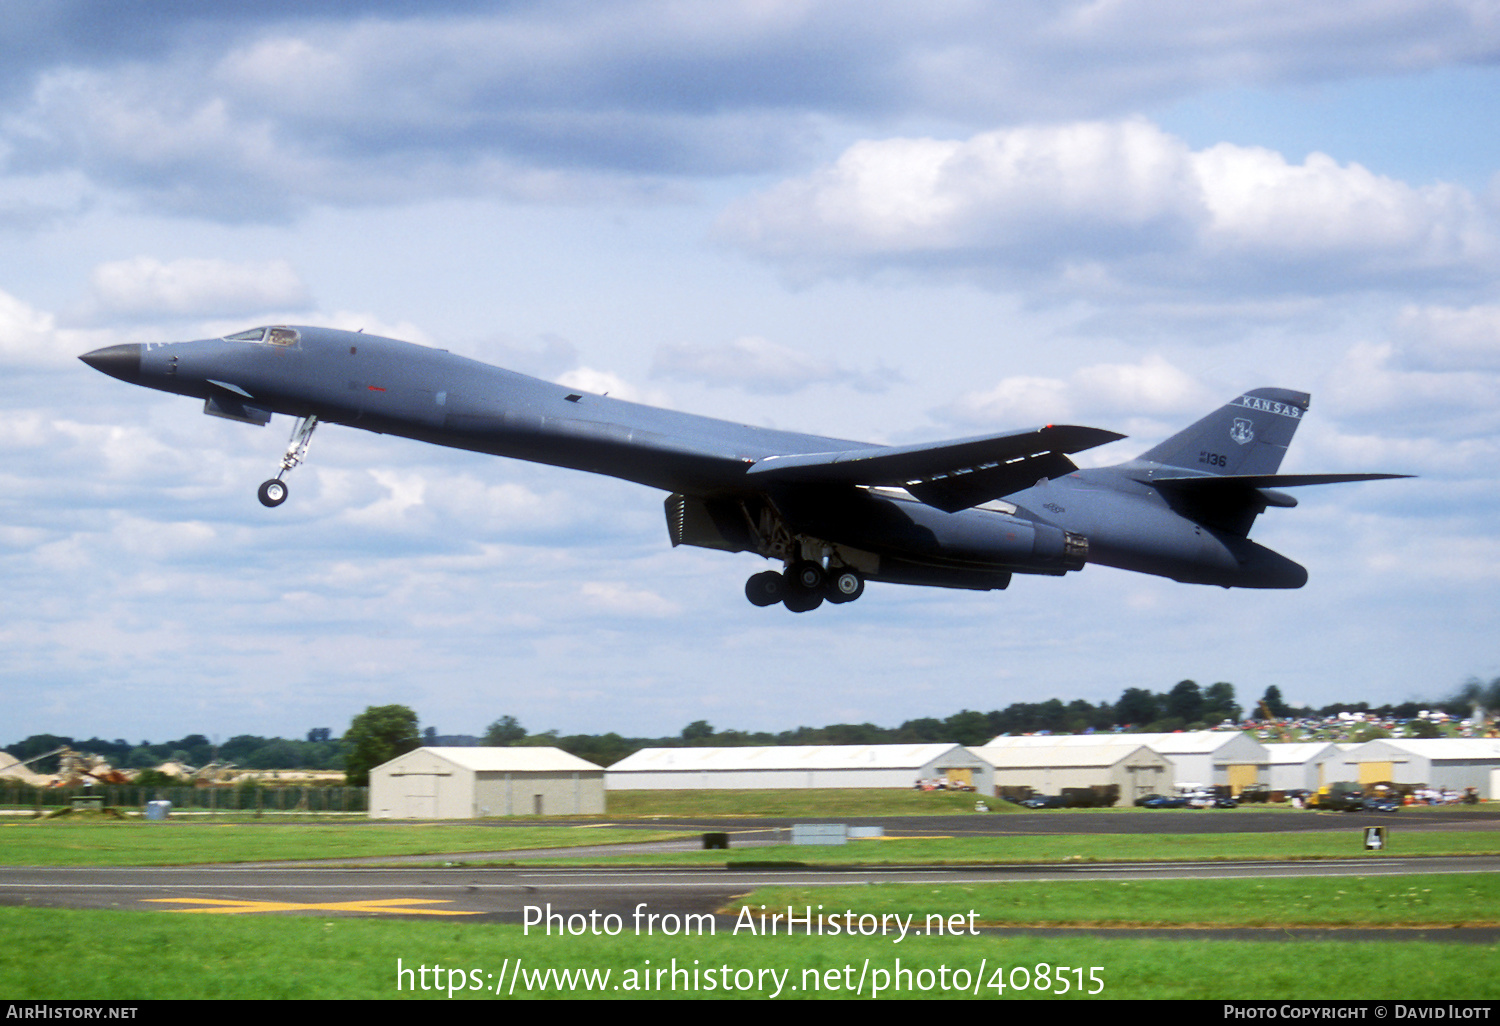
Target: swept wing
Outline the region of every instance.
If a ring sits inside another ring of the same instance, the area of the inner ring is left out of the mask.
[[[747,477],[764,481],[904,487],[921,501],[948,512],[956,512],[1069,473],[1078,468],[1067,455],[1126,437],[1108,430],[1072,425],[1050,425],[1038,428],[943,442],[890,447],[870,447],[834,452],[771,456],[757,461],[747,471]]]

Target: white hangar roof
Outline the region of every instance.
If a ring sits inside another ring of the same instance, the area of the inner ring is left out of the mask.
[[[1068,767],[1111,766],[1144,750],[1150,759],[1159,760],[1165,757],[1141,743],[1106,740],[1092,745],[1054,745],[999,746],[970,749],[998,769],[1021,768]]]
[[[995,748],[1097,745],[1106,741],[1145,746],[1161,754],[1205,754],[1214,752],[1225,745],[1240,740],[1246,736],[1242,731],[1193,731],[1186,732],[1106,734],[999,736],[991,740],[984,748],[989,749]]]
[[[909,745],[855,745],[674,748],[650,748],[642,750],[610,766],[609,773],[635,771],[778,770],[903,768],[916,770],[952,753],[971,761],[977,761],[961,745],[937,743]]]
[[[1326,756],[1334,756],[1343,754],[1343,748],[1331,742],[1321,741],[1314,742],[1272,743],[1265,746],[1268,756],[1267,762],[1274,765],[1289,764],[1300,764]]]
[[[602,772],[603,768],[554,747],[422,747],[391,760],[376,769],[392,766],[420,753],[425,753],[448,762],[459,768],[479,772]]]
[[[1385,738],[1369,742],[1359,748],[1358,755],[1382,751],[1378,746],[1389,746],[1431,761],[1466,760],[1500,760],[1500,739],[1476,738],[1449,738],[1427,739]]]

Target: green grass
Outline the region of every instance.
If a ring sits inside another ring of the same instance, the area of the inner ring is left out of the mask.
[[[203,821],[84,820],[73,818],[0,822],[0,865],[97,866],[172,865],[467,853],[649,841],[685,836],[682,831],[597,829],[586,825],[560,826],[488,827],[463,824],[229,823]]]
[[[972,998],[976,976],[984,999],[1026,999],[1044,995],[1010,986],[1036,979],[1039,964],[1056,990],[1057,966],[1082,967],[1086,990],[1091,966],[1103,983],[1102,999],[1315,999],[1492,1000],[1500,996],[1500,981],[1483,967],[1496,965],[1497,949],[1463,944],[1203,941],[1198,942],[1121,938],[910,937],[898,944],[885,937],[719,935],[712,937],[635,936],[629,928],[616,937],[523,936],[521,927],[301,916],[268,918],[0,908],[0,945],[11,955],[0,961],[0,993],[10,1000],[290,999],[387,999],[448,1000],[447,982],[465,984],[452,998],[497,997],[467,988],[474,980],[489,986],[519,958],[526,970],[611,970],[602,997],[770,997],[775,972],[783,981],[782,997],[851,997],[845,986],[866,973],[866,999],[870,983],[901,978],[918,991],[883,996]],[[751,990],[668,990],[631,990],[644,971],[670,970],[700,973],[725,967]],[[435,974],[411,975],[408,989],[397,991],[397,959],[406,969],[440,966],[438,989],[421,989]],[[970,991],[941,990],[940,979],[967,981]],[[586,991],[553,989],[544,996],[587,997]],[[1065,974],[1071,993],[1054,1001],[1077,996],[1072,970]],[[514,997],[540,995],[518,985]],[[986,985],[1005,982],[1004,992]]]
[[[1500,854],[1500,831],[1402,833],[1393,826],[1386,852],[1364,852],[1362,832],[1352,824],[1349,829],[1330,833],[1267,833],[1184,835],[1162,834],[1066,834],[972,837],[900,838],[855,841],[841,846],[774,846],[711,851],[642,854],[626,853],[608,858],[609,865],[701,865],[784,862],[812,865],[978,865],[1020,863],[1072,863],[1134,861],[1215,861],[1408,857],[1415,856]],[[579,860],[561,857],[537,864],[576,864]]]
[[[974,913],[973,923],[1004,926],[1225,927],[1281,928],[1300,927],[1500,926],[1500,875],[1476,873],[1357,877],[1319,877],[1230,880],[1016,882],[964,885],[883,884],[858,887],[762,888],[736,902],[729,911],[737,915],[743,909],[785,913],[789,906],[801,917],[810,908],[826,915],[891,913],[916,916],[913,922],[920,929],[929,913]]]
[[[468,864],[506,864],[505,855],[484,859],[463,856],[469,853],[612,844],[698,836],[683,830],[601,829],[582,823],[494,827],[455,823],[392,824],[388,823],[268,822],[234,823],[200,820],[120,821],[73,818],[0,822],[0,865],[111,866],[252,862],[431,855],[434,863],[461,860]],[[749,862],[793,862],[814,865],[979,865],[1001,863],[1367,858],[1500,853],[1500,831],[1401,832],[1399,820],[1390,820],[1389,848],[1384,853],[1364,853],[1359,825],[1351,820],[1347,828],[1330,833],[1162,834],[1058,834],[889,838],[829,847],[783,845],[713,851],[528,859],[528,864],[719,865]]]

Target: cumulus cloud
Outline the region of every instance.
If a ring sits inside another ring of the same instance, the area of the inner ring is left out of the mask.
[[[397,528],[401,526],[406,512],[423,505],[427,482],[422,475],[382,469],[371,469],[370,474],[386,492],[385,496],[366,507],[348,510],[344,515],[352,522],[372,527]]]
[[[1299,434],[1297,447],[1293,450],[1302,469],[1311,471],[1394,472],[1419,474],[1418,494],[1430,499],[1435,493],[1435,478],[1446,477],[1463,483],[1482,493],[1482,503],[1475,503],[1480,519],[1488,519],[1495,505],[1496,481],[1474,477],[1474,468],[1494,465],[1500,456],[1500,443],[1490,436],[1459,438],[1444,433],[1422,436],[1405,430],[1389,431],[1389,423],[1377,423],[1369,433],[1344,433],[1336,423],[1325,426],[1315,419],[1305,439]],[[1460,510],[1450,493],[1439,505],[1450,515]],[[1393,497],[1405,498],[1414,494],[1405,488]],[[1324,417],[1329,411],[1320,410],[1318,417]],[[1443,432],[1445,425],[1431,425]]]
[[[204,315],[225,316],[288,308],[305,308],[311,300],[306,287],[287,261],[235,262],[215,258],[201,259],[186,258],[165,262],[145,254],[124,260],[101,264],[94,268],[90,278],[94,309],[99,316],[134,318]]]
[[[584,392],[609,396],[613,398],[656,405],[668,405],[667,398],[660,392],[638,388],[614,372],[583,366],[572,369],[555,378],[556,383]]]
[[[0,365],[12,368],[35,368],[64,366],[82,352],[118,341],[107,334],[58,328],[55,315],[37,309],[11,294],[0,290]]]
[[[1493,273],[1500,242],[1493,213],[1465,189],[1450,185],[1416,187],[1314,153],[1300,166],[1267,149],[1221,144],[1199,152],[1142,118],[1125,121],[1025,127],[982,133],[966,140],[894,139],[857,142],[833,164],[732,205],[718,223],[721,239],[771,261],[810,273],[849,273],[897,266],[1004,281],[1045,279],[1066,290],[1132,286],[1291,291],[1398,284],[1471,282]]]
[[[1013,427],[1082,417],[1179,417],[1207,413],[1215,399],[1203,385],[1159,355],[1149,355],[1137,364],[1097,364],[1081,367],[1066,378],[1015,376],[1003,379],[991,387],[969,391],[933,415],[944,422],[976,428]]]
[[[1432,370],[1410,364],[1397,344],[1387,342],[1362,342],[1351,346],[1329,376],[1329,396],[1349,417],[1364,418],[1383,427],[1383,433],[1398,432],[1442,435],[1453,439],[1491,434],[1500,429],[1500,410],[1496,409],[1495,396],[1500,393],[1500,374],[1486,370]]]
[[[744,336],[719,346],[664,345],[658,349],[652,368],[652,375],[704,384],[713,387],[735,387],[756,394],[790,394],[817,383],[843,383],[863,392],[883,392],[899,375],[893,371],[865,372],[849,370],[834,361],[817,359],[785,345],[757,336]]]
[[[1394,336],[1409,363],[1417,367],[1432,370],[1477,370],[1500,371],[1500,304],[1479,304],[1463,308],[1436,306],[1408,306],[1400,314]]]
[[[676,604],[649,590],[634,588],[617,582],[589,581],[580,586],[579,593],[583,602],[594,609],[611,614],[635,617],[662,617],[674,615],[681,610]]]
[[[58,348],[53,317],[36,309],[8,293],[0,292],[0,354],[7,362],[34,359],[38,352],[48,352]]]
[[[653,0],[606,4],[370,4],[348,19],[288,4],[194,6],[162,15],[153,5],[59,3],[43,14],[6,15],[0,32],[26,42],[0,72],[12,115],[0,121],[0,152],[12,143],[15,167],[39,171],[71,167],[156,209],[243,220],[287,218],[311,203],[360,204],[421,195],[500,195],[550,201],[657,196],[675,179],[775,171],[803,165],[831,128],[890,126],[915,116],[971,126],[1118,116],[1209,88],[1278,85],[1493,61],[1500,48],[1500,24],[1488,5],[1461,0],[1365,0],[1314,12],[1291,0],[1259,0],[1224,9],[1183,0],[1029,0],[1003,5],[914,5],[893,0],[799,0],[789,3],[731,0],[703,6]]]

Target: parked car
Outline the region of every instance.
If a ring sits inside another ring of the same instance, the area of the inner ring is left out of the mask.
[[[1239,802],[1231,797],[1211,792],[1201,791],[1186,795],[1189,806],[1195,808],[1220,808],[1229,809],[1238,808]]]
[[[1145,808],[1154,809],[1185,808],[1189,807],[1189,802],[1187,798],[1178,796],[1153,795],[1148,797],[1141,803]]]
[[[1064,808],[1067,804],[1067,800],[1060,796],[1033,795],[1023,799],[1020,803],[1023,807],[1034,809],[1043,809]]]
[[[1318,794],[1316,807],[1321,810],[1349,812],[1363,811],[1365,799],[1361,791],[1339,791],[1326,794]]]

